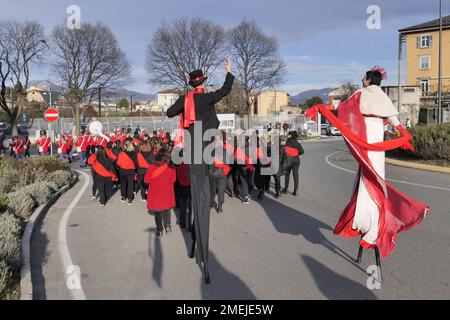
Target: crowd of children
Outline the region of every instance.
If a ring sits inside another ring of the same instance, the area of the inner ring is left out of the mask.
[[[155,219],[158,237],[171,231],[171,213],[174,208],[179,208],[179,226],[192,231],[191,193],[189,165],[183,163],[176,165],[172,164],[171,156],[174,146],[169,134],[162,131],[151,134],[136,129],[134,136],[124,131],[116,131],[110,134],[105,133],[104,138],[91,136],[88,132],[80,135],[75,144],[82,160],[87,159],[86,164],[90,166],[93,179],[93,200],[99,200],[102,207],[106,206],[116,190],[120,192],[120,201],[131,206],[137,197],[146,202],[148,211]],[[219,214],[223,213],[226,192],[231,197],[240,198],[244,205],[250,202],[250,193],[255,187],[259,192],[258,199],[262,200],[266,191],[270,188],[271,176],[263,176],[260,171],[269,162],[263,157],[270,157],[270,149],[267,155],[257,147],[258,163],[252,164],[247,148],[243,150],[224,139],[216,139],[216,148],[219,152],[214,159],[214,163],[211,167],[209,176],[211,196],[211,205]],[[282,168],[273,176],[275,180],[275,196],[279,197],[282,193],[286,193],[289,186],[289,180],[287,177],[285,190],[281,191],[280,176],[293,171],[295,184],[294,196],[297,192],[299,157],[304,152],[297,140],[296,132],[291,132],[286,146],[282,147],[280,158]],[[226,152],[235,160],[231,165],[224,162]]]

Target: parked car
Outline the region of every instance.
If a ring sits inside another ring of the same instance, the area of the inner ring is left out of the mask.
[[[341,136],[342,134],[337,128],[331,125],[330,125],[327,130],[327,135],[332,136]]]

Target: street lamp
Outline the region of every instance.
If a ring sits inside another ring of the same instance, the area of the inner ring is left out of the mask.
[[[439,3],[439,56],[438,77],[438,123],[441,124],[443,119],[442,118],[442,31],[443,27],[442,12],[442,0],[440,0]]]

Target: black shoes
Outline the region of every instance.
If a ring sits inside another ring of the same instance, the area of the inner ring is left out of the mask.
[[[293,196],[297,196],[298,192],[297,194],[297,190],[296,189],[293,193]]]
[[[166,225],[165,228],[166,234],[170,233],[168,232],[172,233],[172,230],[171,225]]]
[[[217,213],[219,214],[223,213],[223,210],[222,205],[219,205],[217,208]]]
[[[283,189],[282,192],[282,194],[287,194],[288,192],[288,190],[287,189]]]

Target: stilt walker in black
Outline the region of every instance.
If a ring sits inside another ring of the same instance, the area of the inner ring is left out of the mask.
[[[209,234],[211,192],[209,182],[209,167],[203,158],[203,150],[214,141],[203,141],[203,133],[208,130],[213,129],[218,129],[220,123],[216,115],[215,104],[217,103],[230,93],[234,81],[234,77],[231,73],[231,62],[229,59],[225,64],[227,71],[226,79],[222,88],[214,92],[209,93],[205,93],[205,82],[207,79],[201,70],[194,71],[189,74],[190,78],[189,85],[195,89],[179,99],[167,111],[167,117],[172,118],[178,115],[182,114],[182,127],[188,130],[190,140],[186,143],[191,146],[190,151],[186,150],[191,156],[190,172],[191,176],[191,196],[194,221],[195,238],[197,243],[196,252],[196,258],[198,263],[203,263],[203,267],[205,278],[205,283],[210,284],[208,268]],[[194,128],[200,124],[202,127],[202,137],[197,137],[198,133]],[[195,145],[195,140],[202,141],[202,150],[196,150]],[[200,154],[201,151],[201,162],[196,161],[195,153]]]

